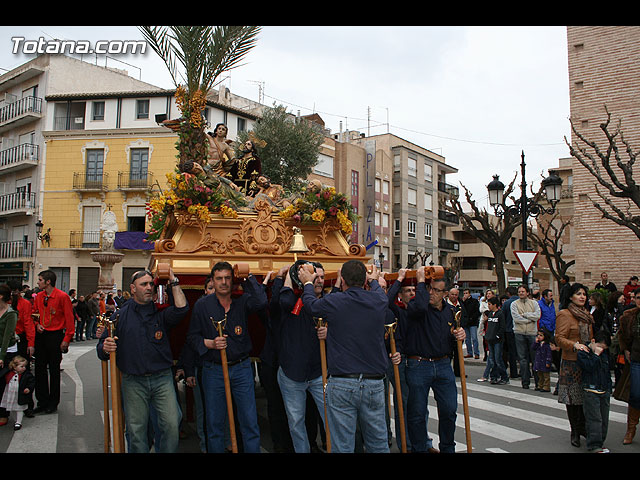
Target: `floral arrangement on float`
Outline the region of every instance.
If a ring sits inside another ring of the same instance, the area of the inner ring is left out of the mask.
[[[336,223],[345,235],[351,235],[353,228],[353,223],[358,221],[359,217],[350,202],[344,194],[337,192],[334,187],[323,187],[318,183],[312,183],[310,187],[305,192],[302,197],[297,199],[278,214],[285,219],[292,219],[298,223],[320,223],[325,222]]]
[[[154,241],[159,239],[171,214],[180,212],[194,216],[201,222],[210,223],[212,214],[216,214],[231,218],[237,218],[238,214],[227,199],[216,189],[209,186],[198,176],[176,170],[175,172],[166,174],[169,189],[153,196],[146,205],[146,212],[148,220],[147,241]]]

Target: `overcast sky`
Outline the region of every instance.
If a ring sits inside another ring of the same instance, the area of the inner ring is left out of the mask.
[[[398,26],[264,26],[257,44],[246,58],[245,65],[230,71],[224,83],[233,93],[258,101],[259,84],[263,84],[264,104],[283,104],[293,113],[319,113],[334,134],[342,128],[373,134],[392,133],[443,156],[459,173],[448,177],[448,183],[470,187],[474,199],[486,206],[487,193],[486,186],[497,173],[506,185],[519,170],[521,151],[525,153],[528,183],[538,183],[547,170],[558,165],[558,159],[569,156],[563,137],[569,137],[569,92],[567,62],[566,26],[473,26]],[[22,26],[0,26],[0,75],[32,58],[13,53],[14,37],[75,40],[143,40],[137,27]],[[94,63],[127,69],[131,76],[160,87],[174,88],[164,64],[149,48],[146,55],[86,58]]]

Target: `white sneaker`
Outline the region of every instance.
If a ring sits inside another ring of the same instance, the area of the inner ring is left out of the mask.
[[[481,377],[482,378],[478,378],[477,381],[478,382],[487,382],[488,380],[487,378]]]

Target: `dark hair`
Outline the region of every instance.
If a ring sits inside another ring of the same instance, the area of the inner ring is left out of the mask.
[[[603,308],[603,306],[602,295],[598,292],[596,291],[591,293],[590,298],[593,298],[595,301],[597,309],[598,308]]]
[[[594,339],[595,343],[603,343],[607,345],[608,348],[611,344],[611,337],[609,332],[605,329],[599,329],[594,335]]]
[[[515,287],[511,286],[510,286],[506,288],[506,291],[509,296],[512,296],[517,295],[517,290]]]
[[[0,286],[0,296],[5,303],[9,303],[11,301],[12,297],[12,291],[7,284],[3,284],[1,285]]]
[[[18,290],[19,292],[21,289],[21,282],[14,280],[9,280],[7,283],[7,284],[12,291]]]
[[[543,297],[547,296],[548,293],[553,291],[550,289],[545,289],[541,292],[541,296]]]
[[[528,286],[529,285],[524,284],[520,284],[518,287],[518,291],[520,288],[524,288],[528,294],[530,291],[530,290]]]
[[[640,287],[636,289],[632,292],[634,295],[638,295],[636,294],[640,293]]]
[[[624,293],[620,291],[617,291],[610,293],[607,298],[607,310],[612,311],[613,311],[615,307],[617,307],[618,300],[623,294]]]
[[[566,275],[562,275],[562,279],[566,281],[568,284],[570,280],[570,277],[569,276],[565,274]]]
[[[206,290],[207,285],[211,282],[213,281],[213,275],[208,275],[205,279],[203,285],[203,286]]]
[[[324,268],[322,264],[320,262],[312,261],[312,264],[316,269],[319,268],[324,270]]]
[[[341,268],[341,276],[345,283],[348,287],[359,286],[364,286],[366,279],[367,273],[365,265],[361,261],[357,260],[349,260],[343,264]]]
[[[636,275],[632,276],[631,275],[629,282],[628,280],[627,285],[630,285],[631,283],[631,281],[636,280],[636,281],[638,280],[638,276],[634,276]]]
[[[137,280],[142,277],[148,275],[152,277],[153,279],[153,275],[150,271],[146,270],[142,270],[140,271],[134,272],[131,277],[130,285],[131,284],[132,284]],[[94,293],[98,293],[97,290],[96,292],[92,292]]]
[[[37,275],[42,278],[45,282],[49,281],[51,286],[55,287],[57,277],[55,273],[51,270],[44,270]]]
[[[497,296],[493,296],[487,300],[487,303],[490,304],[498,306],[500,305],[500,300]]]
[[[551,334],[550,333],[546,328],[542,327],[543,328],[539,328],[538,331],[540,334],[541,332],[543,336],[543,340],[548,343],[549,342],[551,338]]]
[[[579,283],[575,282],[577,283],[572,284],[569,290],[569,298],[570,298],[581,289],[584,290],[585,294],[589,293],[588,292],[588,289],[583,284]]]
[[[225,261],[221,261],[216,263],[213,267],[211,271],[211,275],[213,278],[214,272],[218,271],[229,270],[233,273],[233,268],[231,264]]]

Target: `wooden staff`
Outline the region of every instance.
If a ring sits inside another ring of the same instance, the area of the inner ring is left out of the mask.
[[[398,365],[393,364],[394,375],[395,379],[395,386],[396,400],[398,408],[398,418],[400,426],[401,444],[401,449],[402,453],[407,453],[406,440],[406,433],[405,429],[403,405],[400,378]],[[389,334],[391,352],[394,356],[396,352],[396,345],[394,336],[394,332],[397,326],[397,320],[393,323],[385,326]]]
[[[107,360],[101,361],[102,367],[102,383],[103,397],[104,419],[104,452],[109,454],[111,446],[110,417],[110,412],[109,414],[110,407],[108,386],[109,382],[109,365]],[[101,315],[98,320],[98,327],[105,327],[105,319]]]
[[[470,430],[469,413],[466,384],[466,378],[464,366],[464,359],[462,345],[462,341],[457,339],[457,347],[460,370],[460,376],[462,392],[465,426],[467,449],[467,453],[472,453],[471,432]],[[455,315],[455,319],[457,328],[460,328],[460,319],[461,313],[459,310]]]
[[[327,453],[331,453],[331,446],[330,431],[327,416],[326,390],[327,382],[327,371],[326,348],[326,343],[324,339],[320,339],[321,370],[322,372],[323,396],[324,410],[324,424],[326,436]],[[324,327],[325,323],[321,317],[317,319],[317,327]]]
[[[229,378],[228,365],[226,353],[226,349],[221,349],[220,352],[223,374],[226,398],[228,416],[232,449],[232,453],[238,453],[233,407],[230,384]],[[216,323],[211,316],[210,318],[214,325],[217,329],[219,336],[223,337],[223,324],[226,324],[227,316],[226,313],[224,319]]]
[[[111,378],[111,397],[113,428],[113,449],[114,453],[125,453],[124,427],[124,419],[121,400],[121,388],[119,371],[117,367],[116,358],[116,351],[110,353],[109,357],[109,362]],[[117,321],[117,317],[115,321],[107,321],[109,336],[113,338],[115,324]]]

